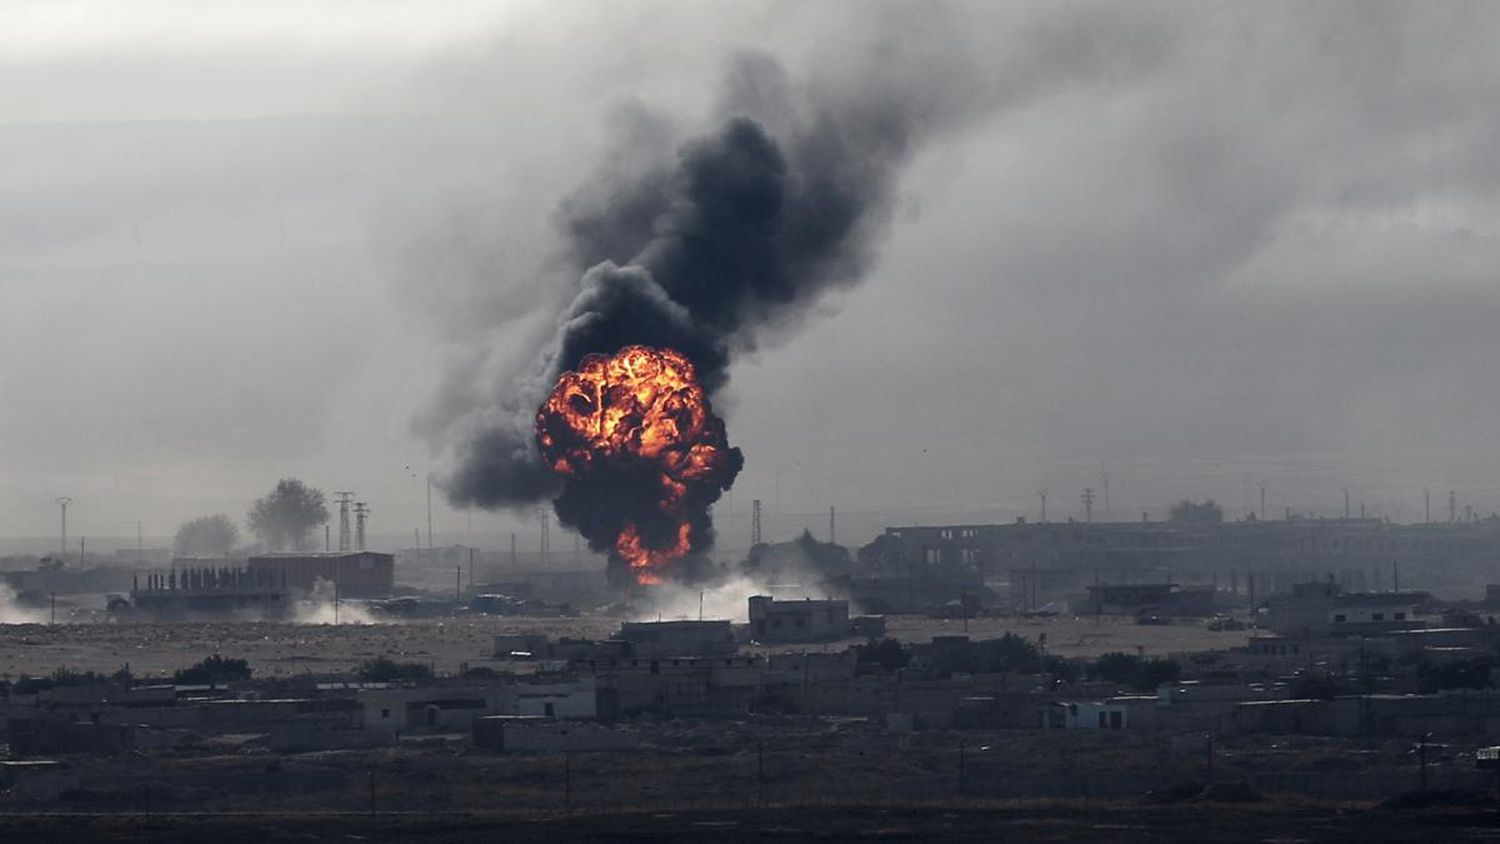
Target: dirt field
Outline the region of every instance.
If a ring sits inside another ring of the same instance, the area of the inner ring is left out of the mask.
[[[475,617],[382,624],[298,624],[265,622],[0,625],[0,675],[46,674],[63,665],[70,669],[112,672],[128,663],[137,676],[167,673],[190,665],[213,653],[249,660],[258,678],[345,671],[364,661],[382,656],[401,661],[431,662],[440,673],[456,672],[462,663],[483,664],[489,657],[496,634],[521,632],[544,633],[548,635],[605,637],[619,628],[616,619],[511,619]]]
[[[260,678],[345,671],[368,659],[384,656],[401,661],[427,661],[441,673],[455,672],[464,664],[487,664],[495,635],[522,632],[558,636],[604,638],[619,630],[619,618],[505,618],[478,616],[377,624],[303,624],[256,622],[192,623],[105,623],[0,625],[0,676],[42,675],[64,665],[70,669],[112,672],[126,664],[139,676],[167,673],[194,663],[213,652],[248,660]],[[1069,657],[1093,657],[1105,652],[1143,649],[1147,656],[1243,645],[1247,632],[1210,632],[1200,624],[1141,626],[1120,618],[1059,619],[982,618],[968,621],[967,636],[990,639],[1011,631],[1034,642],[1044,633],[1047,652]],[[938,635],[964,635],[964,621],[893,615],[887,619],[889,635],[907,641],[925,642]],[[814,649],[839,650],[858,641],[854,639],[810,646]],[[777,650],[800,650],[808,646],[784,646]]]

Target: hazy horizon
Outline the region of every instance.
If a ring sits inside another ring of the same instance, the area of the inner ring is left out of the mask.
[[[242,524],[250,503],[287,475],[371,502],[371,532],[396,538],[426,524],[426,479],[449,471],[448,446],[419,425],[460,373],[483,373],[496,400],[560,306],[561,208],[625,143],[665,144],[711,121],[728,61],[747,49],[775,58],[796,85],[863,85],[878,73],[893,43],[944,99],[945,118],[899,168],[864,279],[818,297],[796,321],[732,363],[718,406],[746,467],[716,514],[726,548],[747,544],[751,499],[765,501],[769,538],[826,533],[827,506],[838,507],[840,541],[857,547],[887,524],[1035,520],[1045,488],[1050,519],[1082,518],[1081,491],[1096,490],[1095,519],[1160,519],[1174,500],[1215,498],[1233,519],[1255,510],[1264,484],[1267,514],[1341,515],[1344,489],[1369,515],[1419,523],[1427,488],[1435,520],[1446,520],[1448,492],[1483,516],[1500,509],[1496,350],[1482,339],[1500,312],[1500,168],[1497,164],[1500,10],[1484,4],[968,3],[543,4],[522,2],[193,4],[15,3],[0,35],[0,313],[0,538],[55,537],[59,496],[70,496],[69,536],[170,536],[184,520],[221,511]],[[536,534],[536,512],[464,512],[433,492],[434,536]]]

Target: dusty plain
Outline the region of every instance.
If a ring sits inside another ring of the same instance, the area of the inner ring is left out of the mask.
[[[555,637],[605,638],[619,629],[621,617],[547,618],[468,616],[369,624],[335,624],[247,622],[106,623],[102,622],[0,625],[0,677],[47,675],[61,666],[74,671],[114,672],[127,664],[136,676],[165,674],[193,664],[212,653],[249,660],[257,678],[345,672],[373,658],[427,662],[440,674],[457,673],[464,665],[500,667],[491,657],[495,635],[530,632]],[[1209,632],[1200,621],[1166,626],[1138,625],[1128,618],[996,617],[969,619],[937,619],[920,616],[889,616],[888,635],[909,642],[924,642],[941,635],[967,635],[976,639],[998,637],[1009,631],[1043,644],[1047,652],[1066,657],[1094,657],[1110,651],[1142,652],[1149,657],[1243,645],[1250,632]],[[841,651],[857,639],[811,646],[816,650]],[[808,646],[791,646],[784,649],[805,650]]]

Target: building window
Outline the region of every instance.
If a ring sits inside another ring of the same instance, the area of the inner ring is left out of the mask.
[[[1398,620],[1398,621],[1406,619],[1406,612],[1397,612],[1393,616],[1394,620]]]
[[[1119,711],[1113,711],[1109,713],[1110,728],[1117,730],[1122,728],[1122,713]]]
[[[1334,623],[1342,623],[1347,620],[1345,614],[1336,614],[1334,617]]]
[[[1384,621],[1384,613],[1372,613],[1371,617],[1372,621]]]
[[[1107,728],[1107,716],[1105,712],[1101,711],[1098,714],[1098,726],[1101,730]]]
[[[381,711],[381,719],[389,719],[391,716],[391,710],[387,708],[383,708]]]

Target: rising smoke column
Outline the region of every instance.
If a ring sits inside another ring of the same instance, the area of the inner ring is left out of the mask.
[[[871,259],[873,237],[887,221],[896,174],[933,120],[929,101],[874,83],[838,95],[832,87],[795,89],[778,64],[759,55],[742,57],[731,66],[721,121],[711,131],[680,144],[674,158],[619,172],[607,168],[561,208],[570,255],[584,270],[575,294],[559,314],[554,333],[528,374],[518,380],[504,410],[487,409],[464,431],[446,487],[455,504],[503,508],[553,499],[560,523],[580,530],[594,550],[619,556],[620,526],[660,500],[618,494],[631,485],[611,473],[559,473],[555,462],[542,459],[534,417],[566,372],[574,372],[592,355],[610,356],[632,345],[679,353],[690,363],[707,400],[726,385],[732,355],[757,346],[765,330],[791,324],[825,292],[858,281]],[[692,551],[706,550],[714,541],[708,511],[739,469],[736,450],[733,470],[697,491],[686,514]],[[647,549],[672,549],[681,539],[676,522],[640,537]]]

